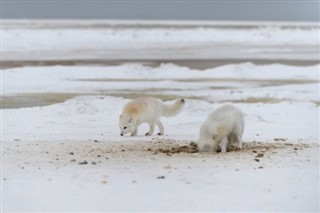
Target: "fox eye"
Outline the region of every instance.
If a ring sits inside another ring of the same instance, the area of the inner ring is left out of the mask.
[[[124,128],[125,129],[127,129],[126,125]]]

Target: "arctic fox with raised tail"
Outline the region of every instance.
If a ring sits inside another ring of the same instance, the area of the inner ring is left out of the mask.
[[[120,135],[122,136],[128,133],[131,133],[131,136],[136,136],[138,128],[142,123],[148,123],[151,129],[144,135],[149,136],[153,134],[155,123],[159,127],[159,131],[158,135],[164,135],[164,129],[163,125],[160,120],[161,116],[169,117],[174,116],[180,113],[183,109],[185,105],[185,99],[176,99],[171,103],[165,103],[161,100],[156,98],[150,97],[142,97],[131,101],[124,106],[122,114],[121,113],[119,121],[120,131]]]
[[[202,124],[200,131],[200,136],[198,146],[199,152],[216,152],[219,145],[222,152],[226,152],[227,148],[231,148],[232,145],[236,145],[240,149],[242,149],[242,137],[245,123],[243,114],[240,109],[230,104],[222,106],[218,108],[210,114],[206,121]]]

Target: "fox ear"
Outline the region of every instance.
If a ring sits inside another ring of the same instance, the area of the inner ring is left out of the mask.
[[[128,122],[131,123],[133,119],[132,117],[129,117]]]

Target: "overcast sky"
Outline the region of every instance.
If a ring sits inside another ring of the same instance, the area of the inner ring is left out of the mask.
[[[152,0],[146,1],[120,0],[116,1],[100,0],[85,1],[81,0],[23,0],[1,0],[2,4],[1,13],[2,18],[21,18],[52,19],[155,19],[162,20],[166,19],[185,20],[236,20],[259,21],[320,21],[320,0],[313,1],[303,0],[272,0],[230,1],[232,0],[217,1],[213,0],[209,1],[158,1]]]

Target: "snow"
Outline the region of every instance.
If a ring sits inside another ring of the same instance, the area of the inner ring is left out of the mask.
[[[252,63],[229,64],[204,70],[199,70],[168,63],[152,67],[136,63],[126,63],[113,66],[57,66],[20,67],[1,70],[2,85],[1,134],[1,174],[2,212],[20,211],[57,212],[78,211],[278,211],[282,212],[295,211],[319,212],[319,80],[320,64],[309,66],[291,66],[280,64],[257,65]],[[162,45],[164,41],[170,46],[179,47],[183,40],[178,40],[179,34],[189,35],[190,43],[215,42],[222,44],[226,41],[261,43],[266,41],[270,48],[274,44],[291,44],[313,45],[319,41],[314,37],[318,32],[318,28],[305,29],[283,28],[276,26],[269,28],[232,29],[233,36],[227,35],[225,29],[198,28],[194,29],[182,29],[176,34],[169,28],[149,30],[125,28],[120,30],[112,28],[88,31],[67,28],[60,30],[39,29],[27,30],[23,42],[10,42],[25,31],[5,26],[3,52],[18,51],[11,57],[37,50],[46,50],[57,53],[59,47],[64,51],[69,48],[81,47],[105,48],[108,44],[100,40],[104,35],[116,48],[121,47],[121,41],[127,40],[130,48],[140,44],[144,47]],[[190,142],[197,142],[200,125],[215,108],[231,102],[245,112],[244,150],[224,153],[180,153],[162,152],[178,147],[189,146]],[[147,95],[157,97],[166,101],[182,97],[186,99],[186,106],[182,113],[174,117],[162,118],[165,136],[143,136],[149,127],[145,124],[139,128],[137,137],[121,137],[118,125],[118,119],[123,106],[131,99]],[[75,32],[84,34],[73,40]],[[40,36],[35,39],[36,32]],[[271,37],[265,36],[262,31]]]
[[[29,21],[27,26],[21,21],[7,21],[2,21],[2,48],[4,60],[56,60],[75,59],[139,59],[143,60],[152,59],[191,59],[234,58],[291,59],[300,60],[309,59],[318,60],[318,49],[316,45],[319,41],[319,24],[314,24],[296,26],[288,25],[252,23],[251,25],[227,25],[223,26],[212,23],[208,25],[197,25],[189,26],[185,24],[180,25],[172,23],[166,27],[159,25],[151,26],[134,23],[124,27],[122,22],[100,22],[102,23],[75,21],[71,23],[60,22],[44,21],[39,25],[39,21]]]

